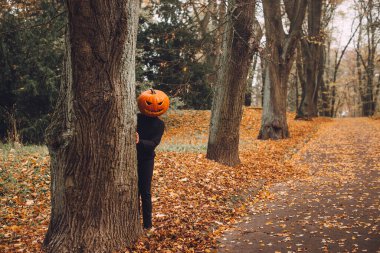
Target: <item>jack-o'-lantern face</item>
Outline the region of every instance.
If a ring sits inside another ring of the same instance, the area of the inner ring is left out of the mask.
[[[141,93],[137,100],[138,100],[138,106],[141,113],[147,116],[152,117],[156,117],[161,115],[167,111],[169,107],[169,99],[167,95],[163,92],[159,90],[150,89]]]

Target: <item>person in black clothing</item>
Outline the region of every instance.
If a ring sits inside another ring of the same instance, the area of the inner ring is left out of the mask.
[[[152,211],[151,188],[151,183],[153,174],[155,151],[154,151],[160,142],[164,131],[164,122],[157,117],[152,117],[139,113],[137,116],[137,146],[138,174],[138,181],[139,195],[141,196],[143,219],[143,223],[144,229],[150,229],[152,226]]]

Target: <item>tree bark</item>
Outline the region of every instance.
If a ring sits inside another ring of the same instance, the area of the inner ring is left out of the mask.
[[[266,48],[266,57],[271,59],[266,62],[264,89],[264,99],[262,120],[260,132],[258,138],[261,139],[281,139],[289,137],[286,115],[287,85],[290,72],[294,59],[294,53],[297,42],[298,43],[301,33],[301,27],[305,16],[307,1],[295,0],[284,0],[285,9],[290,21],[290,25],[289,34],[285,33],[282,22],[281,8],[279,0],[263,0],[263,4],[267,43]]]
[[[322,49],[320,53],[320,60],[321,62],[319,67],[321,78],[318,79],[320,83],[319,85],[320,89],[321,99],[320,115],[328,117],[331,117],[331,91],[330,86],[332,81],[330,72],[331,64],[330,58],[331,52],[331,35],[328,35],[329,31],[328,25],[331,21],[333,16],[336,10],[337,2],[329,1],[323,1],[322,8],[322,26],[321,30],[325,31],[327,42],[326,44],[322,45]]]
[[[239,140],[239,129],[242,116],[242,109],[247,81],[248,72],[253,55],[258,46],[257,41],[255,41],[253,21],[254,21],[255,5],[255,1],[231,0],[228,5],[230,15],[226,23],[225,34],[223,41],[223,54],[221,60],[221,65],[218,74],[218,80],[215,88],[211,113],[210,130],[207,151],[207,158],[229,166],[234,166],[240,163],[238,152]]]
[[[336,116],[335,114],[335,110],[336,94],[336,85],[335,82],[331,88],[331,108],[330,106],[331,110],[330,113],[331,117],[335,117]]]
[[[254,100],[255,94],[256,96],[258,95],[254,92],[258,92],[254,90],[253,83],[257,69],[257,65],[259,54],[258,56],[258,53],[253,56],[253,62],[251,63],[251,67],[249,68],[247,82],[247,89],[245,95],[245,100],[244,105],[247,106],[253,106],[254,104]],[[254,22],[255,39],[259,44],[263,35],[259,22],[255,19]]]
[[[380,111],[379,105],[380,85],[380,74],[378,74],[378,76],[376,88],[374,98],[374,114],[378,114]]]
[[[66,38],[66,46],[64,72],[58,103],[47,132],[47,142],[51,158],[51,202],[52,206],[50,223],[44,242],[44,249],[48,252],[110,252],[123,249],[137,239],[141,229],[138,217],[138,200],[135,137],[135,79],[134,68],[138,15],[138,1],[130,0],[107,1],[95,0],[67,0],[68,16],[68,30]]]
[[[330,59],[331,45],[330,40],[327,45],[327,47],[324,47],[324,49],[322,53],[323,54],[325,70],[324,71],[324,76],[323,81],[321,84],[321,94],[322,106],[321,115],[327,117],[331,117],[330,112],[330,105],[331,103],[330,98],[331,100],[330,93],[330,83],[329,85],[330,79],[331,81],[329,70],[330,72]],[[325,79],[326,80],[328,81],[326,83]]]
[[[326,63],[325,56],[325,45],[322,45],[320,49],[319,54],[320,54],[318,58],[319,60],[317,77],[317,81],[318,83],[316,88],[317,88],[316,92],[318,93],[318,88],[319,90],[322,89],[320,88],[325,86],[325,61]],[[322,96],[320,92],[319,95],[320,96],[314,96],[314,100],[313,100],[315,111],[316,109],[316,115],[314,116],[318,116],[318,113],[321,106],[319,106],[319,101],[320,101],[319,97]]]
[[[358,48],[360,59],[362,60],[362,64],[365,70],[366,84],[364,97],[363,104],[363,116],[371,116],[374,114],[375,110],[374,81],[375,73],[375,57],[378,43],[379,43],[376,39],[376,34],[379,32],[375,24],[379,19],[378,13],[376,13],[375,5],[373,0],[369,0],[367,1],[359,1],[362,9],[363,14],[366,19],[366,23],[367,50],[366,55],[367,57],[365,61]]]
[[[318,79],[323,77],[323,71],[321,76],[320,70],[322,61],[321,62],[322,53],[323,37],[321,33],[322,4],[322,0],[308,0],[308,29],[307,36],[303,36],[300,44],[302,56],[302,64],[303,66],[302,71],[297,72],[302,75],[305,82],[302,86],[302,97],[300,105],[297,110],[296,119],[305,119],[307,120],[312,118],[318,116],[318,109],[317,105],[318,97],[318,91],[321,81]]]
[[[365,113],[364,114],[364,109],[365,93],[365,87],[363,87],[363,76],[361,66],[360,55],[359,48],[361,47],[362,31],[361,24],[359,24],[359,32],[356,45],[357,49],[356,50],[356,69],[358,85],[361,103],[361,111],[362,117]]]

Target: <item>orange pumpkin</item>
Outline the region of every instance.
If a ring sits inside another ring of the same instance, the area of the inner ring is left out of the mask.
[[[138,102],[138,106],[141,113],[147,116],[152,117],[156,117],[161,115],[167,111],[169,107],[169,99],[167,95],[163,92],[159,90],[150,89],[141,93],[137,100]]]

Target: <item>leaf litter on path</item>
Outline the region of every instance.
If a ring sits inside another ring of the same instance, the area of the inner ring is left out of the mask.
[[[300,166],[308,168],[310,176],[297,180],[291,180],[273,185],[270,189],[274,197],[272,201],[263,200],[249,207],[249,222],[242,221],[228,232],[224,233],[220,248],[220,252],[334,252],[380,252],[380,230],[378,226],[380,210],[380,172],[380,122],[365,118],[338,119],[331,123],[322,125],[318,134],[293,157],[292,162],[294,167]],[[251,233],[240,233],[248,229]],[[244,243],[247,239],[251,244]]]
[[[315,134],[321,126],[328,124],[331,120],[322,118],[311,121],[293,121],[294,114],[288,114],[291,138],[277,141],[261,141],[256,139],[260,126],[261,110],[245,108],[241,128],[240,155],[242,164],[232,168],[205,159],[205,147],[207,140],[210,111],[172,111],[163,117],[166,124],[166,131],[156,158],[152,189],[153,201],[153,220],[156,230],[141,237],[132,248],[125,251],[142,252],[214,252],[217,246],[217,239],[225,229],[233,225],[246,214],[250,205],[262,199],[274,199],[273,195],[267,188],[272,183],[291,179],[306,178],[310,173],[305,165],[296,165],[291,161],[295,155]],[[17,151],[9,153],[2,150],[0,157],[1,179],[0,186],[2,211],[1,209],[0,252],[38,252],[49,222],[50,200],[49,156],[42,152],[32,153]],[[175,150],[178,146],[186,148],[176,152],[168,151]]]

